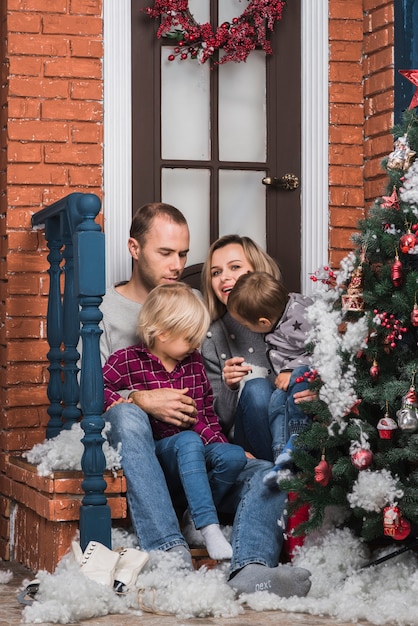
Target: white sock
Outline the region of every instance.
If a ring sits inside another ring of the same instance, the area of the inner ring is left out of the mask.
[[[200,529],[209,555],[212,559],[219,560],[230,560],[232,556],[232,546],[225,538],[220,528],[219,524],[210,524]]]
[[[182,533],[187,542],[190,546],[204,546],[205,542],[202,534],[200,530],[197,530],[191,517],[189,509],[187,509],[183,516],[183,522]]]

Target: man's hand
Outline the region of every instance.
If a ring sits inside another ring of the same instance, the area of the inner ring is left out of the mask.
[[[309,390],[311,389],[308,389],[294,393],[294,402],[295,404],[299,404],[305,402],[310,402],[315,401],[318,399],[318,395],[316,392]]]
[[[133,401],[131,398],[125,399],[121,397],[117,401],[113,402],[110,406],[107,407],[106,411],[107,411],[115,406],[119,404],[126,403],[132,403]]]
[[[135,391],[130,394],[129,398],[144,411],[160,421],[185,429],[192,427],[197,421],[195,417],[197,413],[195,401],[187,395],[189,388],[180,390],[169,388],[164,388],[160,389]]]

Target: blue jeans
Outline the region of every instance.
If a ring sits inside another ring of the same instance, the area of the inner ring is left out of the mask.
[[[294,403],[294,393],[308,389],[309,385],[308,381],[304,378],[302,382],[296,382],[297,378],[302,376],[309,368],[306,366],[302,366],[292,371],[289,385],[286,391],[275,389],[271,397],[268,412],[270,429],[272,437],[273,460],[282,452],[291,435],[298,434],[305,429],[311,420],[310,416],[303,412],[300,406]]]
[[[248,381],[244,385],[236,411],[235,416],[234,443],[241,445],[244,449],[252,454],[257,458],[273,461],[272,448],[272,435],[270,429],[268,409],[271,396],[274,390],[274,386],[268,379],[262,378],[255,378]]]
[[[114,446],[121,442],[122,465],[127,481],[127,497],[132,523],[141,548],[147,551],[159,549],[166,550],[177,545],[188,547],[181,533],[162,469],[155,453],[155,444],[147,414],[132,403],[122,403],[113,407],[104,414],[104,419],[112,425],[108,435],[110,443]],[[271,567],[277,566],[283,540],[283,528],[276,522],[284,516],[287,494],[276,490],[272,490],[263,484],[263,475],[272,468],[272,464],[266,461],[249,459],[234,484],[218,505],[218,512],[234,516],[231,540],[233,549],[233,555],[230,568],[231,574],[250,563],[258,563]]]
[[[174,493],[184,491],[195,527],[199,529],[210,524],[219,524],[219,519],[215,507],[231,488],[246,463],[246,458],[244,450],[238,446],[226,443],[214,443],[205,445],[199,435],[194,431],[186,430],[172,436],[156,441],[156,453],[164,472],[170,493]]]

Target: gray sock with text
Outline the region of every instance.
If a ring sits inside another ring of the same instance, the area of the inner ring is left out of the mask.
[[[312,574],[307,570],[303,568],[286,565],[270,568],[261,564],[251,563],[238,572],[228,583],[239,595],[245,593],[249,594],[259,591],[267,591],[282,597],[286,597],[297,596],[302,597],[307,595],[311,586],[310,575]]]

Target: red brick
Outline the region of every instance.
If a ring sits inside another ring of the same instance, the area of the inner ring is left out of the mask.
[[[370,54],[377,51],[392,45],[393,41],[394,33],[393,26],[389,24],[387,28],[369,35],[365,36],[364,41],[364,54]]]
[[[68,140],[69,130],[69,124],[63,121],[21,121],[17,122],[10,122],[9,127],[9,137],[11,140],[22,141],[49,141],[64,142]],[[57,108],[63,105],[57,104]]]
[[[41,145],[36,143],[27,143],[9,142],[7,149],[7,154],[9,162],[20,163],[40,163],[42,159]]]
[[[362,0],[357,0],[348,2],[345,0],[332,0],[329,4],[329,17],[332,19],[338,19],[363,20],[363,11]]]
[[[41,30],[41,17],[39,14],[31,13],[24,11],[20,11],[18,12],[10,12],[8,16],[7,23],[7,27],[9,32],[32,33],[39,33]]]
[[[78,35],[82,34],[86,36],[101,34],[103,25],[101,19],[97,17],[85,16],[63,15],[58,16],[45,14],[43,18],[43,32],[47,34],[74,35]]]
[[[74,123],[71,128],[71,138],[74,143],[98,143],[103,141],[103,135],[102,126],[95,123],[90,123]]]
[[[10,75],[21,75],[36,76],[40,78],[42,69],[42,60],[36,57],[20,56],[11,56],[9,60],[9,71]]]
[[[333,83],[330,88],[330,102],[333,103],[361,104],[363,101],[363,85],[348,84],[344,84],[337,82],[339,83]]]
[[[364,119],[364,112],[362,104],[353,105],[335,104],[331,104],[329,108],[330,114],[330,125],[353,125],[362,126]]]
[[[347,207],[363,207],[364,201],[363,190],[358,188],[350,188],[331,186],[330,189],[330,206]]]
[[[74,81],[71,83],[70,92],[72,99],[89,100],[102,100],[103,96],[103,85],[102,81],[96,81]]]
[[[357,84],[362,82],[362,67],[360,63],[356,63],[342,62],[331,62],[329,65],[329,79],[331,82],[350,83],[355,83]]]
[[[386,28],[388,24],[394,22],[394,7],[391,2],[380,7],[366,15],[364,20],[364,24],[365,32],[373,32],[383,28]]]
[[[362,42],[340,41],[334,41],[330,43],[329,47],[330,53],[330,58],[334,61],[359,62],[362,58]]]
[[[332,207],[330,210],[330,225],[333,227],[344,227],[352,229],[355,229],[358,225],[359,220],[364,216],[364,211],[359,208],[352,208],[348,209],[346,208]]]
[[[64,185],[67,181],[67,168],[54,165],[40,164],[36,166],[19,164],[11,164],[8,169],[8,176],[7,178],[8,184],[20,184],[24,182],[28,184],[41,184]]]
[[[103,44],[102,40],[87,39],[84,37],[71,37],[71,53],[72,57],[86,57],[102,59],[103,55]]]
[[[339,41],[363,41],[363,21],[345,20],[341,20],[330,20],[329,25],[329,40],[332,41],[338,40]]]
[[[61,56],[63,57],[70,53],[69,42],[61,36],[49,35],[25,36],[11,33],[8,37],[8,46],[9,54],[28,55],[35,55],[48,57]]]
[[[356,167],[344,165],[345,166],[329,166],[329,183],[332,185],[357,186],[362,188],[363,182],[363,171],[362,167]]]
[[[94,164],[98,165],[102,163],[103,157],[102,146],[95,144],[84,145],[80,144],[73,145],[71,144],[47,144],[45,147],[45,163],[75,164],[79,165]]]
[[[40,119],[40,102],[36,100],[32,100],[28,98],[10,98],[8,105],[9,114],[11,119],[15,118],[24,119],[22,118],[31,119]]]
[[[393,112],[389,112],[379,115],[375,115],[365,120],[365,136],[371,136],[387,132],[393,127]]]
[[[23,381],[28,384],[37,385],[43,383],[45,383],[44,370],[41,365],[29,364],[25,365],[19,364],[18,366],[14,365],[9,365],[7,368],[7,373],[4,381],[7,386],[16,384]],[[39,423],[37,421],[32,424],[28,423],[27,416],[21,425],[28,426],[35,426]],[[15,428],[20,426],[14,422],[10,426]]]
[[[387,134],[371,138],[366,139],[364,146],[365,154],[366,158],[371,158],[377,155],[383,155],[387,154],[392,151],[393,147],[393,137],[391,134]]]
[[[46,339],[46,321],[42,318],[9,318],[5,323],[6,336],[8,340],[18,339],[24,337],[28,339]],[[22,281],[23,279],[22,275],[17,275],[13,277],[16,281],[19,277]],[[27,291],[31,295],[36,294],[36,291]],[[26,292],[22,289],[21,294]]]
[[[394,60],[394,51],[393,47],[387,47],[373,54],[365,56],[363,63],[364,75],[366,76],[378,71],[384,68],[388,67],[393,66]]]
[[[70,120],[85,121],[102,121],[103,112],[101,103],[95,102],[81,102],[77,101],[65,102],[45,101],[42,105],[42,116],[43,120],[63,120],[63,123]]]
[[[36,206],[40,208],[42,197],[42,192],[40,188],[31,186],[22,185],[22,186],[15,185],[8,188],[8,202],[10,207],[25,206]]]
[[[33,251],[37,250],[38,246],[38,239],[36,231],[29,231],[25,230],[23,231],[10,231],[8,234],[8,245],[9,251],[15,250],[16,251]],[[32,277],[35,278],[35,275]]]
[[[70,9],[70,14],[95,15],[101,15],[102,7],[102,0],[71,0]]]
[[[89,58],[77,59],[79,58],[67,58],[65,59],[52,59],[45,62],[44,67],[44,75],[48,77],[59,77],[82,78],[100,79],[102,76],[102,64],[100,60]]]
[[[365,116],[368,117],[385,112],[392,112],[394,105],[394,95],[393,90],[387,90],[382,93],[380,93],[365,99]]]
[[[394,79],[394,73],[393,68],[387,68],[373,74],[369,77],[365,79],[364,84],[364,92],[366,96],[378,93],[387,91],[389,87],[393,85]]]
[[[353,247],[352,235],[354,234],[354,229],[338,228],[331,228],[330,235],[333,248],[345,249],[349,249]]]
[[[64,80],[43,79],[24,77],[11,77],[9,83],[9,92],[11,96],[47,98],[55,98],[60,99],[67,98],[69,94],[69,86],[68,81]]]
[[[102,166],[98,167],[69,167],[69,180],[71,185],[76,186],[87,186],[85,187],[98,186],[103,177]]]
[[[8,228],[13,228],[17,229],[23,227],[31,228],[31,214],[29,210],[11,208],[7,213],[6,224]],[[9,258],[8,262],[13,264],[13,261]]]
[[[363,137],[362,128],[357,126],[345,126],[341,125],[331,127],[329,131],[329,140],[331,144],[337,143],[335,144],[357,145],[362,146]]]
[[[363,0],[363,7],[364,11],[372,11],[377,9],[378,7],[389,4],[389,3],[394,0]]]
[[[43,12],[48,13],[54,12],[55,13],[66,13],[67,9],[67,0],[54,0],[53,4],[51,4],[51,0],[8,0],[8,11],[33,11],[43,13]]]
[[[363,164],[363,154],[362,149],[358,146],[354,145],[342,145],[334,144],[330,147],[329,154],[329,161],[330,165],[356,165],[358,166]]]

